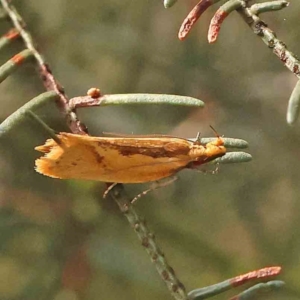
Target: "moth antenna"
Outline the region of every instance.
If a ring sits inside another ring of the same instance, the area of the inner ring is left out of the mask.
[[[152,186],[148,189],[139,194],[131,200],[131,204],[133,204],[140,198],[146,195],[150,192],[157,189],[164,187],[176,181],[179,178],[176,176],[172,176],[167,178],[168,180],[164,182],[162,181],[158,181],[154,182],[153,186]]]
[[[209,125],[211,129],[212,129],[218,139],[220,136],[213,126],[211,125]]]
[[[63,143],[56,134],[54,130],[49,127],[43,120],[34,113],[33,112],[29,110],[30,111],[26,111],[26,114],[40,125],[51,137],[57,144],[61,146]]]

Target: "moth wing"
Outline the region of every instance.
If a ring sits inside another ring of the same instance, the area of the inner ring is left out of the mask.
[[[137,183],[153,181],[161,179],[173,175],[185,167],[190,162],[190,158],[171,158],[173,159],[162,158],[154,160],[152,159],[145,159],[143,156],[140,160],[137,156],[134,164],[131,160],[128,166],[121,168],[119,167],[112,170],[107,169],[104,175],[106,179],[105,181],[111,182],[130,183]]]
[[[58,145],[52,140],[47,140],[44,145],[36,147],[36,150],[46,153],[44,157],[36,160],[36,169],[38,172],[51,177],[62,178],[84,179],[111,182],[130,183],[151,181],[170,176],[187,165],[190,159],[186,154],[178,155],[174,155],[170,157],[157,154],[153,149],[153,141],[149,142],[149,138],[145,139],[114,139],[101,138],[61,133],[58,137],[62,141],[62,145]],[[172,152],[178,150],[178,143],[168,138],[164,142],[160,139],[158,141],[166,146],[163,150],[161,146],[155,150],[161,150]],[[188,141],[186,145],[180,143],[186,152],[189,146]]]
[[[177,137],[171,136],[173,135],[155,134],[140,135],[130,134],[123,134],[111,132],[103,132],[103,135],[106,136],[120,138],[177,138],[175,139],[186,140],[183,138]]]
[[[47,140],[45,144],[34,148],[38,151],[45,153],[43,157],[37,159],[35,163],[37,172],[55,178],[83,178],[85,173],[89,170],[93,171],[95,165],[99,164],[99,160],[101,159],[86,142],[85,139],[78,139],[76,135],[74,136],[62,133],[57,137],[62,141],[59,145],[52,139]]]

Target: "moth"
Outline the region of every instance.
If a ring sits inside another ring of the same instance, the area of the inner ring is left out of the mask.
[[[226,150],[223,139],[217,135],[215,140],[206,144],[201,144],[198,138],[195,142],[186,139],[169,136],[150,135],[142,136],[92,137],[62,132],[57,135],[58,140],[48,139],[44,145],[35,147],[35,149],[46,154],[42,157],[37,159],[35,163],[37,172],[50,177],[64,179],[76,179],[93,180],[106,182],[129,183],[141,183],[159,180],[173,175],[185,168],[195,168],[225,154]]]

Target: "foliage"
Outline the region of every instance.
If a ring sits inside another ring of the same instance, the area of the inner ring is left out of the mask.
[[[281,265],[286,272],[279,278],[287,281],[287,289],[265,295],[271,300],[287,296],[291,299],[299,297],[298,244],[298,163],[299,129],[286,125],[284,117],[288,99],[296,82],[295,78],[284,69],[235,14],[231,14],[224,24],[217,44],[209,46],[205,38],[206,25],[213,14],[211,9],[203,15],[185,42],[180,42],[175,38],[184,10],[188,11],[190,4],[180,1],[170,10],[164,10],[160,2],[91,0],[83,2],[61,0],[47,1],[31,1],[15,3],[55,74],[63,83],[71,97],[79,95],[92,86],[100,86],[105,93],[164,93],[184,95],[205,100],[205,109],[175,106],[120,106],[84,109],[78,112],[80,120],[87,124],[92,135],[100,135],[102,131],[139,134],[164,133],[188,137],[195,136],[200,129],[202,135],[210,135],[209,123],[223,135],[244,138],[249,142],[254,161],[248,164],[222,166],[217,177],[184,170],[176,183],[147,195],[137,203],[138,209],[151,222],[150,227],[157,233],[170,262],[183,282],[188,283],[189,290],[218,282],[249,270],[267,265]],[[2,207],[0,213],[1,236],[0,269],[0,299],[98,299],[102,297],[130,299],[140,298],[169,297],[165,288],[157,278],[145,256],[112,199],[100,199],[107,186],[95,182],[61,181],[44,178],[33,171],[33,163],[37,155],[32,149],[48,137],[46,132],[29,118],[25,119],[1,139],[0,152],[1,183],[0,190]],[[0,120],[4,120],[28,100],[45,91],[31,63],[25,63],[16,74],[2,83]],[[297,28],[300,3],[292,0],[288,9],[262,16],[288,44],[290,49],[297,49],[299,41]],[[56,131],[67,131],[66,122],[53,103],[49,103],[37,110],[40,117]],[[3,63],[24,48],[22,42],[13,42],[0,52]],[[126,186],[127,193],[134,196],[148,187]],[[3,35],[8,28],[3,20]]]

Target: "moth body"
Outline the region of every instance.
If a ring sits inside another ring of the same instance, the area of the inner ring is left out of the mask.
[[[222,138],[219,137],[214,141],[202,146],[199,142],[193,142],[182,138],[178,138],[170,136],[149,136],[117,137],[97,137],[85,136],[68,133],[60,133],[58,137],[62,143],[58,144],[52,139],[47,140],[45,144],[35,148],[37,151],[44,152],[44,156],[36,160],[36,171],[44,175],[56,178],[67,179],[77,179],[94,180],[106,182],[131,183],[140,183],[158,180],[172,175],[185,168],[190,168],[201,165],[225,154],[226,150],[224,146]]]

